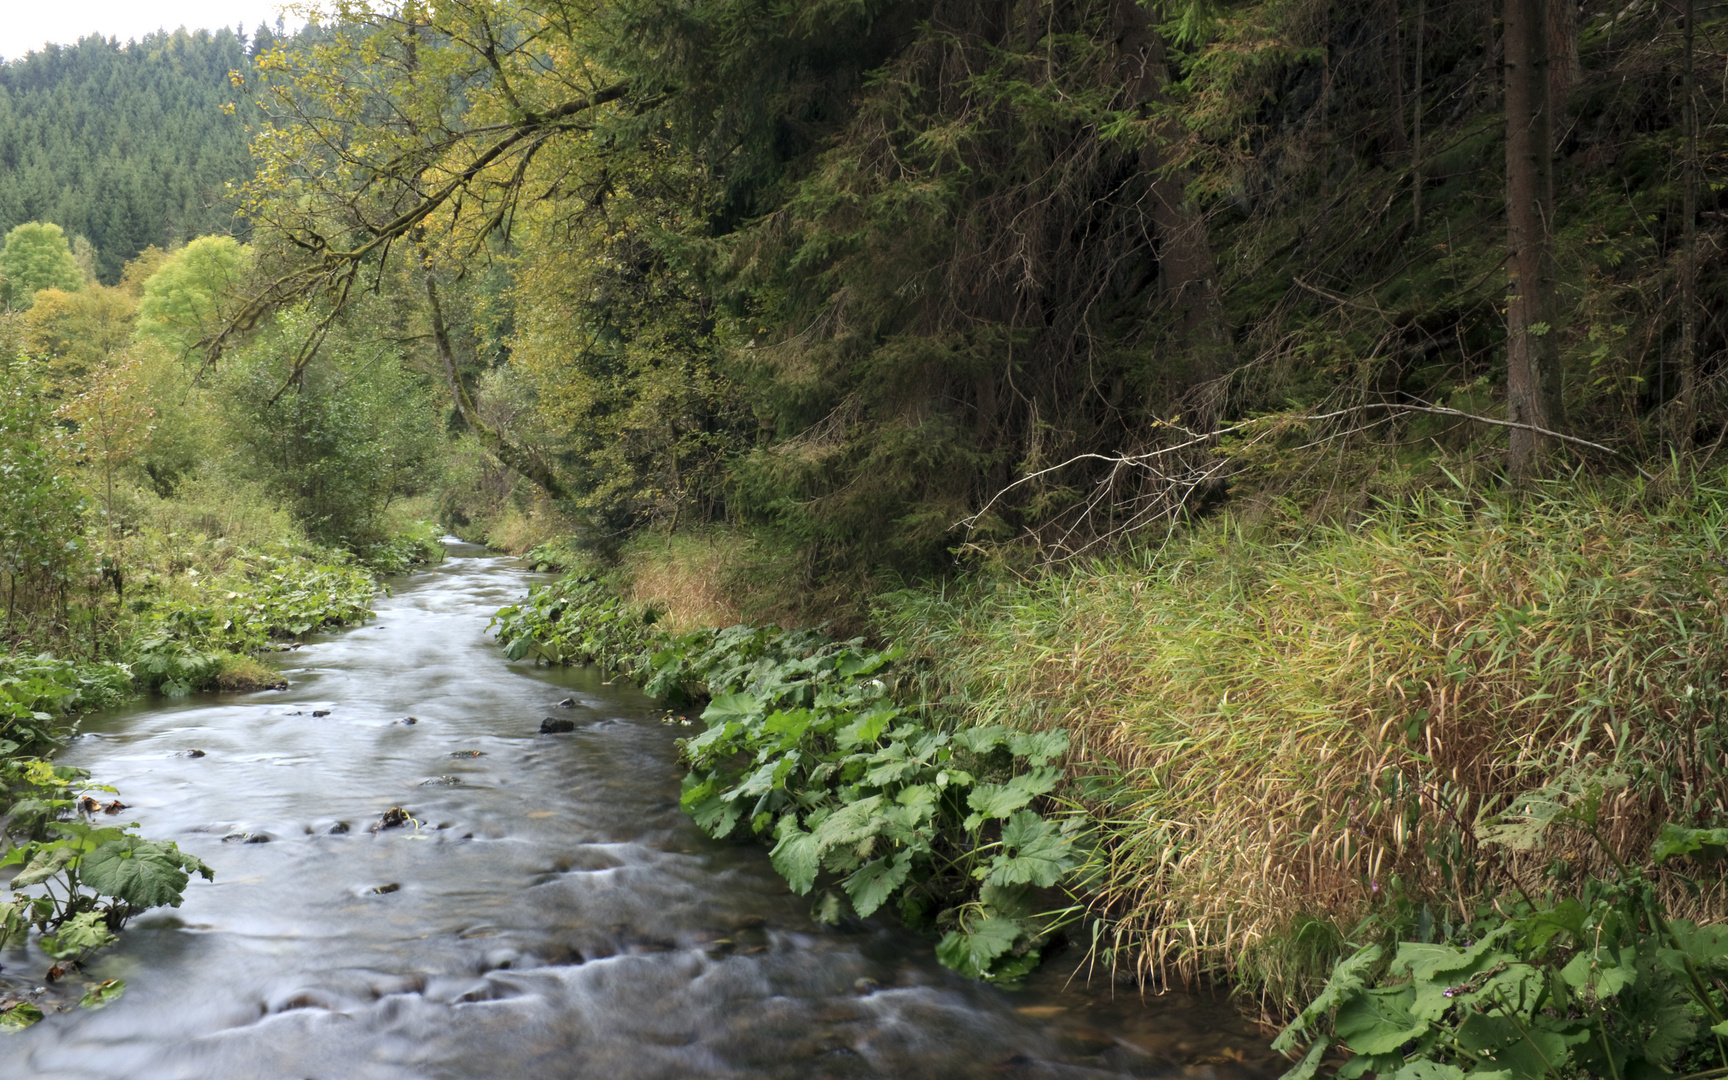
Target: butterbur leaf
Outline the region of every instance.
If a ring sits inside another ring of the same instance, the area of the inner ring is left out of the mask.
[[[1327,983],[1320,993],[1274,1041],[1271,1048],[1280,1053],[1289,1054],[1295,1049],[1296,1041],[1320,1018],[1363,991],[1367,978],[1384,954],[1383,947],[1371,944],[1335,964]]]
[[[969,977],[982,979],[987,974],[992,962],[1012,948],[1023,931],[1019,923],[999,916],[981,919],[973,925],[970,932],[952,931],[945,935],[936,948],[937,958],[946,966]]]
[[[1427,1021],[1410,1015],[1409,1007],[1415,1000],[1414,989],[1408,986],[1392,989],[1376,989],[1354,996],[1339,1007],[1334,1024],[1335,1035],[1356,1053],[1370,1055],[1391,1053],[1427,1032],[1430,1026]]]
[[[1718,925],[1699,927],[1688,919],[1670,919],[1669,927],[1684,956],[1689,958],[1702,970],[1719,970],[1728,966],[1728,926]],[[1680,960],[1674,969],[1678,975],[1685,972],[1684,960]],[[1674,952],[1666,949],[1659,952],[1666,954]]]
[[[1663,825],[1660,833],[1653,845],[1652,858],[1659,864],[1673,858],[1686,856],[1701,860],[1719,860],[1728,856],[1728,828],[1701,829],[1681,827],[1670,822]]]
[[[1465,1074],[1462,1069],[1453,1064],[1438,1062],[1424,1058],[1418,1058],[1407,1062],[1392,1075],[1390,1080],[1462,1080]]]
[[[998,724],[961,729],[953,734],[953,743],[977,754],[986,754],[1008,740],[1008,731]]]
[[[968,797],[968,806],[978,814],[976,820],[969,818],[966,825],[970,830],[985,820],[1007,818],[1016,811],[1026,806],[1033,796],[1026,791],[1011,784],[980,784],[973,788]]]
[[[879,705],[861,715],[851,723],[841,728],[837,734],[837,740],[842,749],[850,750],[875,745],[889,723],[899,715],[898,710]]]
[[[879,858],[865,864],[846,879],[844,885],[858,915],[863,918],[871,915],[906,881],[910,868],[910,856],[903,850],[890,858]]]
[[[1515,851],[1531,851],[1541,846],[1549,829],[1555,824],[1568,821],[1594,828],[1605,792],[1625,785],[1629,779],[1626,775],[1614,772],[1599,772],[1582,777],[1572,776],[1517,797],[1507,810],[1484,820],[1476,829],[1477,838],[1484,843],[1498,844]]]
[[[1013,886],[1001,886],[986,884],[980,890],[980,901],[989,914],[1018,919],[1030,916],[1033,909],[1031,888],[1025,885]]]
[[[1636,968],[1630,964],[1617,962],[1605,948],[1579,951],[1561,970],[1560,975],[1571,987],[1587,990],[1597,998],[1611,997],[1636,981]],[[1629,961],[1633,958],[1628,950],[1623,958]]]
[[[1316,1040],[1301,1060],[1278,1079],[1281,1080],[1311,1080],[1315,1076],[1326,1051],[1330,1045],[1329,1040],[1323,1037]]]
[[[49,849],[38,850],[24,869],[13,877],[10,887],[16,890],[40,884],[56,876],[77,858],[77,852],[70,846],[57,846]]]
[[[1032,733],[1015,733],[1008,738],[1010,750],[1016,757],[1025,757],[1034,768],[1044,767],[1050,759],[1059,757],[1067,751],[1070,738],[1065,730],[1054,729],[1047,731]]]
[[[816,836],[800,829],[795,815],[788,814],[781,817],[776,830],[778,842],[769,857],[774,868],[788,883],[796,894],[805,895],[812,889],[818,869],[819,853]]]
[[[14,1001],[12,1002],[0,1002],[0,1029],[20,1029],[28,1027],[41,1020],[43,1015],[38,1007],[26,1001]]]
[[[132,907],[179,906],[189,880],[188,869],[209,877],[208,868],[201,861],[183,854],[173,842],[150,842],[130,835],[103,844],[81,861],[80,874],[83,883],[101,894],[116,897]]]
[[[713,699],[701,715],[702,721],[711,725],[745,720],[759,712],[762,706],[758,699],[748,693],[732,693],[721,695]]]
[[[883,824],[878,811],[885,801],[879,794],[846,805],[825,818],[815,829],[819,851],[825,851],[831,847],[852,845],[879,832]]]
[[[119,998],[125,991],[125,981],[115,979],[100,982],[90,987],[80,999],[79,1005],[90,1010],[99,1009]]]
[[[1032,884],[1042,887],[1052,886],[1075,865],[1071,842],[1054,826],[1031,810],[1021,810],[1013,815],[1003,827],[1001,840],[1003,852],[994,858],[986,881],[994,885]]]
[[[71,959],[111,944],[117,940],[108,927],[103,913],[92,911],[81,913],[65,921],[53,935],[45,935],[39,940],[43,950],[58,960]]]

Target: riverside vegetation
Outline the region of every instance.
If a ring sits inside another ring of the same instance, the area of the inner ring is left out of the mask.
[[[274,428],[265,447],[221,439],[226,425],[254,422],[243,388],[199,386],[173,358],[175,319],[189,317],[237,244],[207,244],[129,266],[130,285],[109,289],[83,278],[59,229],[26,226],[14,231],[0,260],[19,282],[20,270],[49,275],[27,306],[0,312],[0,337],[23,342],[24,356],[0,361],[0,594],[5,649],[0,654],[0,867],[15,867],[9,899],[0,903],[0,949],[33,942],[51,958],[47,979],[74,978],[90,955],[112,943],[128,918],[152,906],[179,904],[190,874],[213,870],[172,843],[151,841],[132,831],[117,793],[50,759],[79,714],[118,704],[138,694],[267,688],[281,680],[259,657],[315,630],[367,619],[382,576],[441,556],[437,530],[385,504],[402,493],[400,480],[366,484],[379,464],[357,460],[346,473],[332,473],[288,431]],[[356,454],[393,453],[368,423],[367,398],[352,385],[332,412],[293,418],[318,425],[308,439],[348,438]],[[34,1001],[0,999],[0,1026],[23,1026],[42,1018]],[[103,1006],[124,988],[113,980],[88,986],[83,1005]],[[372,418],[401,405],[374,398]]]
[[[22,486],[7,551],[78,552],[75,572],[35,585],[36,556],[16,560],[32,620],[13,654],[114,659],[147,642],[232,657],[312,615],[246,614],[268,575],[329,573],[309,596],[337,596],[344,574],[419,517],[570,573],[498,615],[509,654],[621,669],[671,701],[706,702],[686,745],[686,806],[713,834],[757,838],[824,918],[890,911],[931,930],[951,967],[1011,983],[1061,938],[1113,975],[1154,987],[1210,979],[1278,1023],[1299,1066],[1419,1077],[1719,1074],[1726,891],[1709,864],[1728,820],[1723,641],[1726,248],[1722,11],[1682,0],[1234,0],[1219,2],[895,0],[386,3],[343,0],[301,34],[254,49],[217,90],[252,136],[252,166],[230,179],[237,234],[90,250],[83,204],[36,210],[7,237],[0,346],[41,389],[13,477],[62,477]],[[81,47],[75,64],[36,64],[23,94],[112,52]],[[206,528],[229,502],[255,506],[268,529]]]

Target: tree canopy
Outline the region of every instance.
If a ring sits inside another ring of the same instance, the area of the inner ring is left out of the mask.
[[[161,32],[125,44],[91,35],[70,46],[51,45],[0,65],[0,230],[28,221],[53,221],[72,235],[88,237],[98,280],[116,284],[123,265],[150,244],[166,247],[208,233],[244,233],[245,223],[235,219],[226,186],[250,175],[245,122],[230,75],[250,69],[246,41],[232,29]]]
[[[38,290],[53,289],[70,292],[78,290],[84,283],[84,278],[61,227],[51,223],[29,222],[15,227],[7,233],[4,245],[0,250],[0,273],[3,277],[4,302],[13,307],[30,307]]]

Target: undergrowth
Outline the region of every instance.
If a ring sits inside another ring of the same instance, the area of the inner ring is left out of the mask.
[[[1545,846],[1552,831],[1563,842],[1592,841],[1615,865],[1609,877],[1479,905],[1474,920],[1454,926],[1423,918],[1396,944],[1366,943],[1338,962],[1323,990],[1280,1035],[1274,1048],[1291,1054],[1307,1039],[1309,1049],[1284,1080],[1309,1080],[1333,1047],[1351,1054],[1336,1074],[1340,1080],[1374,1075],[1437,1080],[1541,1080],[1579,1076],[1708,1080],[1728,1072],[1728,997],[1721,978],[1728,973],[1728,929],[1672,916],[1643,867],[1621,861],[1598,827],[1604,793],[1628,781],[1623,775],[1602,772],[1587,782],[1553,787],[1525,796],[1477,828],[1484,843],[1527,852]],[[1650,866],[1705,871],[1705,878],[1682,877],[1695,888],[1707,888],[1728,845],[1728,829],[1697,829],[1667,823],[1647,854]]]
[[[1223,516],[1154,551],[1124,554],[1026,581],[973,580],[940,591],[904,591],[884,601],[879,623],[917,659],[925,700],[943,701],[950,723],[1072,732],[1071,774],[1097,777],[1089,806],[1102,821],[1109,861],[1091,905],[1109,924],[1103,958],[1160,981],[1219,975],[1250,989],[1272,1013],[1294,1011],[1310,999],[1348,942],[1370,932],[1392,941],[1423,908],[1458,926],[1471,922],[1479,902],[1559,876],[1607,878],[1617,859],[1648,872],[1652,889],[1677,916],[1710,923],[1728,912],[1721,878],[1690,888],[1647,856],[1662,823],[1714,826],[1728,816],[1728,730],[1723,720],[1725,533],[1728,493],[1715,475],[1665,491],[1632,483],[1592,487],[1578,478],[1513,499],[1434,495],[1384,505],[1358,525],[1249,529]],[[1558,842],[1528,853],[1484,846],[1475,825],[1527,792],[1611,766],[1629,777],[1601,806],[1603,848]]]
[[[739,626],[672,634],[655,611],[624,602],[610,584],[578,571],[499,611],[493,624],[509,658],[597,664],[635,677],[646,691],[675,703],[706,699],[703,733],[680,744],[688,770],[680,802],[699,825],[713,837],[773,838],[772,863],[798,894],[814,894],[814,917],[830,923],[892,907],[908,925],[942,932],[937,957],[958,971],[1012,986],[1036,966],[1044,946],[1084,913],[1072,896],[1096,866],[1084,814],[1047,817],[1039,809],[1062,781],[1065,732],[1018,733],[997,725],[952,730],[938,725],[917,702],[899,701],[891,670],[899,652],[866,648],[861,640],[836,641],[818,631]]]

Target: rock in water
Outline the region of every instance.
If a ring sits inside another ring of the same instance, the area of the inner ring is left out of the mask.
[[[393,807],[384,812],[379,822],[375,828],[387,829],[404,825],[410,820],[409,814],[403,809],[399,807]]]
[[[546,734],[568,733],[574,731],[575,725],[573,721],[567,718],[545,717],[540,725],[539,733]]]
[[[563,708],[574,708],[577,703],[574,698],[566,698],[556,703],[556,707]]]

